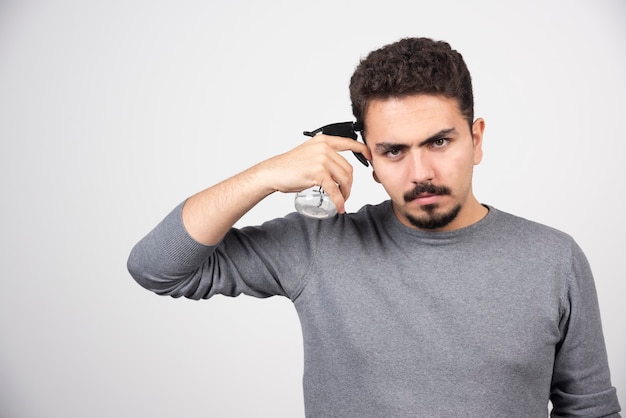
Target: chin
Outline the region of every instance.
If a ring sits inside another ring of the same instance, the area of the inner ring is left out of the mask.
[[[405,217],[411,225],[419,229],[430,230],[438,230],[444,228],[453,222],[457,217],[462,207],[460,204],[448,210],[440,209],[438,205],[427,205],[422,207],[422,213],[418,216],[417,216],[405,212]]]

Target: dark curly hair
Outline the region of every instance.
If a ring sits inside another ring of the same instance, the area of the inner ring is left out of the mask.
[[[460,111],[469,123],[471,129],[474,117],[471,76],[461,54],[451,48],[448,43],[427,38],[405,38],[385,46],[372,52],[360,62],[350,80],[350,93],[353,113],[359,123],[363,123],[365,114],[370,100],[377,99],[399,98],[416,94],[434,94],[457,100]]]

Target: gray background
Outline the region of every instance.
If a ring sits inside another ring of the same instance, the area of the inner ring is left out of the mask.
[[[623,244],[626,231],[624,191],[626,143],[624,116],[626,97],[626,3],[620,0],[558,1],[283,1],[164,1],[0,0],[0,160],[2,288],[0,294],[0,417],[291,417],[303,415],[301,387],[302,359],[301,334],[293,306],[285,299],[222,298],[199,302],[158,297],[138,287],[125,270],[126,258],[133,244],[185,197],[272,155],[286,151],[304,139],[300,132],[331,122],[350,119],[347,81],[361,55],[404,36],[426,36],[447,40],[464,55],[474,78],[477,116],[485,117],[484,161],[475,171],[475,192],[481,201],[569,232],[581,244],[594,268],[613,377],[623,405],[626,401],[625,265]],[[385,199],[384,190],[372,181],[370,171],[356,164],[355,184],[348,210]],[[293,195],[273,195],[248,214],[241,223],[257,223],[293,210]]]

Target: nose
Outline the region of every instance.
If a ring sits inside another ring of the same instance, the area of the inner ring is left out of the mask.
[[[414,150],[411,154],[409,160],[410,168],[409,166],[411,182],[416,183],[433,182],[435,175],[435,171],[433,166],[433,162],[427,153],[421,152],[418,150]]]

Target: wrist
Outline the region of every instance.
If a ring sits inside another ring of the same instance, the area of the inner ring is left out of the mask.
[[[243,183],[246,184],[251,193],[255,193],[261,198],[265,197],[273,193],[281,190],[280,186],[276,179],[275,170],[272,170],[268,163],[263,162],[253,166],[241,173]]]

